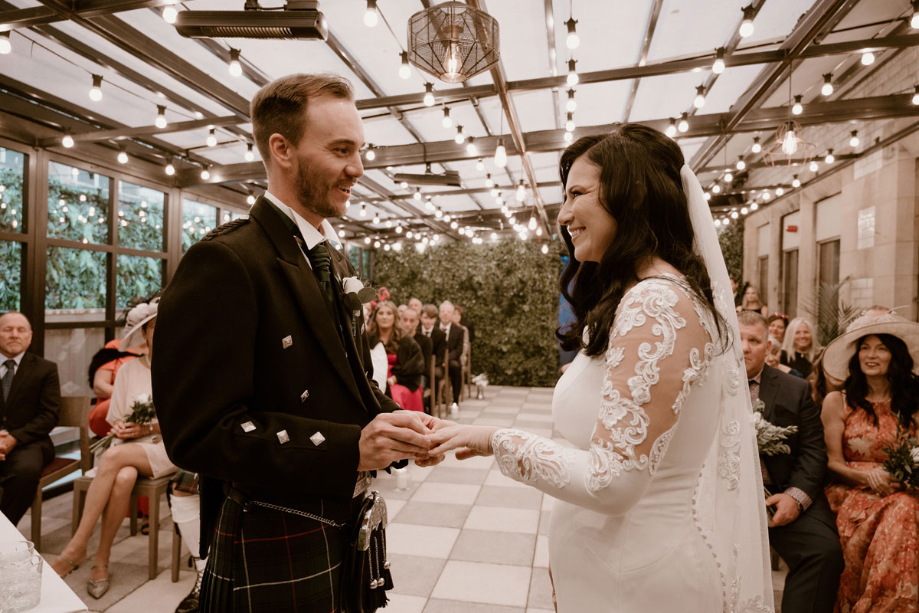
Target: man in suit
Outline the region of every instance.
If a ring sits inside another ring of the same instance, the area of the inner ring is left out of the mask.
[[[446,349],[448,356],[448,366],[453,398],[453,403],[450,408],[452,416],[458,411],[458,404],[462,388],[462,373],[461,358],[464,346],[464,331],[462,326],[453,323],[455,309],[452,303],[446,300],[439,306],[440,329],[446,336]]]
[[[791,453],[761,457],[764,485],[771,494],[765,501],[774,512],[769,524],[769,542],[790,567],[785,583],[782,605],[782,613],[828,613],[832,611],[844,562],[833,515],[823,492],[827,455],[819,409],[812,400],[810,385],[806,381],[765,365],[768,331],[767,321],[758,312],[744,311],[738,315],[741,339],[752,401],[755,407],[762,400],[762,418],[779,427],[795,426],[799,429],[785,440]]]
[[[0,316],[0,379],[2,386],[0,397],[0,487],[3,491],[0,501],[0,511],[16,526],[32,503],[43,467],[54,459],[54,447],[48,433],[58,424],[61,399],[57,364],[27,352],[32,340],[31,324],[22,313],[8,312]]]
[[[425,395],[430,394],[430,388],[429,381],[432,362],[431,361],[433,353],[433,344],[431,338],[423,334],[419,329],[419,313],[410,307],[402,314],[400,323],[403,330],[407,335],[412,336],[421,348],[424,361],[424,374],[422,377],[422,385]],[[430,411],[430,405],[425,403],[425,412]]]
[[[423,306],[420,316],[421,327],[419,332],[430,339],[432,344],[432,351],[435,361],[435,377],[438,381],[444,375],[442,366],[444,362],[446,351],[446,335],[441,331],[437,325],[438,319],[438,312],[437,307],[432,304],[428,304]]]
[[[342,564],[372,471],[426,453],[432,417],[402,410],[367,379],[371,363],[358,302],[343,292],[343,279],[355,276],[354,269],[333,243],[338,238],[327,218],[343,216],[353,185],[363,173],[360,151],[365,139],[349,82],[337,76],[292,74],[264,86],[251,101],[252,130],[269,178],[267,192],[254,204],[249,217],[219,227],[188,250],[160,303],[152,378],[154,397],[167,450],[177,466],[199,473],[202,514],[200,557],[207,557],[200,602],[201,611],[338,611],[343,590],[365,587],[342,585]]]
[[[416,311],[420,315],[423,305],[420,299],[416,298],[417,297],[412,297],[408,302],[408,307]]]

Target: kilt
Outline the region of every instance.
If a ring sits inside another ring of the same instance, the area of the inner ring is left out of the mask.
[[[199,494],[198,483],[198,474],[187,471],[183,469],[179,469],[174,475],[170,481],[172,486],[172,490],[189,494]]]
[[[203,579],[199,609],[203,613],[246,612],[268,611],[272,613],[295,611],[302,613],[332,613],[340,610],[341,565],[346,553],[363,497],[359,496],[353,499],[347,525],[339,528],[306,517],[242,502],[239,496],[230,496],[224,501],[217,524]],[[311,511],[324,518],[318,508]]]

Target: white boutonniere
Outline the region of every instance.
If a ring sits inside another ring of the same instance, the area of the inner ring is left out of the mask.
[[[373,288],[366,285],[357,277],[345,277],[341,279],[344,301],[349,310],[356,312],[361,310],[363,304],[368,303],[376,297],[378,291]]]
[[[762,412],[766,406],[760,398],[753,405],[753,422],[759,451],[761,455],[771,456],[791,453],[790,447],[784,442],[790,434],[798,432],[798,426],[781,427],[773,424],[763,417]]]

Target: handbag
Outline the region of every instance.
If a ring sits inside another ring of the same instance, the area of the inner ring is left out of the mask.
[[[386,591],[393,589],[393,583],[386,554],[385,527],[388,521],[385,501],[377,491],[373,491],[363,501],[342,565],[340,601],[343,613],[372,613],[379,608],[385,607],[388,601]]]

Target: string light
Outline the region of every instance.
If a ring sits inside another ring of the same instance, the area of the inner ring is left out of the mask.
[[[578,22],[571,17],[564,23],[567,27],[567,32],[566,45],[568,49],[573,50],[579,47],[580,41],[576,31],[576,23]]]
[[[700,109],[704,106],[706,101],[705,96],[705,85],[701,85],[696,88],[697,92],[696,96],[693,103],[695,108]]]
[[[515,192],[515,197],[518,203],[522,203],[525,199],[526,195],[526,189],[522,178],[520,180]]]
[[[762,194],[762,199],[767,202],[772,199],[771,198],[771,194],[768,190],[764,190]]]
[[[450,107],[444,107],[443,112],[444,115],[442,121],[442,126],[447,129],[453,127],[453,122],[450,113]]]
[[[404,51],[400,53],[401,61],[400,67],[398,72],[400,77],[403,79],[409,79],[411,76],[411,70],[408,58],[408,53]]]
[[[572,142],[573,138],[573,133],[568,131],[565,131],[563,137],[566,143],[568,143]]]
[[[919,29],[919,2],[912,0],[912,13],[910,21],[910,25],[912,29]]]
[[[725,173],[724,178],[725,183],[729,183],[733,181],[733,174],[729,171]]]
[[[544,244],[543,245],[541,248],[541,253],[545,255],[546,254],[548,254],[549,250],[548,245]]]
[[[470,136],[467,142],[466,149],[468,154],[473,156],[478,154],[478,149],[474,141],[474,137]]]
[[[103,77],[99,75],[92,75],[92,79],[93,83],[92,87],[89,92],[89,96],[92,101],[98,102],[102,100],[103,94],[101,88]]]
[[[854,148],[859,146],[860,140],[858,136],[858,131],[854,129],[851,133],[851,137],[849,142],[850,146]]]
[[[760,137],[756,136],[754,139],[753,146],[752,144],[751,151],[754,153],[759,153],[762,151],[762,147],[760,141]]]
[[[129,160],[128,153],[127,155],[126,151],[122,150],[123,151],[120,151],[117,157],[118,162],[122,164],[126,164]]]
[[[426,83],[425,86],[424,104],[429,107],[434,105],[435,101],[433,90],[433,83]]]
[[[365,153],[365,158],[369,161],[373,161],[376,157],[375,149],[374,148],[372,144],[369,144]]]
[[[830,164],[834,163],[835,159],[835,157],[833,154],[833,148],[829,148],[827,154],[825,158],[825,163]]]
[[[826,96],[830,96],[834,91],[834,87],[832,83],[832,73],[827,73],[823,75],[824,81],[821,90],[822,95]]]
[[[665,131],[665,133],[668,137],[673,138],[677,133],[677,129],[676,122],[675,118],[670,118],[670,122],[668,126]]]
[[[164,20],[165,21],[170,24],[174,24],[176,21],[178,12],[176,8],[172,5],[168,5],[164,7],[162,15]]]
[[[199,177],[203,180],[208,180],[210,177],[210,173],[208,167],[204,167],[201,172]]]
[[[0,54],[7,54],[11,53],[12,49],[11,40],[11,33],[8,31],[4,32],[0,32]]]
[[[713,74],[720,74],[724,72],[725,68],[724,56],[725,54],[725,47],[719,47],[716,51],[716,58],[713,64],[712,69]]]
[[[247,143],[247,150],[245,154],[244,155],[245,160],[250,162],[254,160],[254,155],[253,144],[251,143]]]
[[[679,131],[684,133],[688,130],[689,126],[688,117],[688,112],[683,112],[678,126]]]
[[[378,214],[375,214],[375,215],[372,221],[373,224],[379,224],[380,222],[380,218]]]
[[[705,200],[708,201],[712,198],[711,193],[707,191],[705,191],[704,194]]]
[[[775,189],[776,196],[783,196],[785,191],[783,187],[780,186]]]
[[[416,200],[421,200],[421,193],[420,188],[416,188],[416,190],[413,195],[413,198]]]
[[[485,183],[486,187],[491,188],[495,187],[494,186],[494,182],[492,178],[490,173],[486,174],[486,179]]]
[[[796,115],[800,115],[803,111],[802,99],[803,95],[796,95],[794,98],[794,104],[792,108],[792,114]]]
[[[167,128],[168,122],[165,115],[166,107],[165,105],[157,105],[157,115],[154,124],[157,128],[162,129]]]
[[[746,38],[750,36],[754,33],[754,24],[753,20],[754,14],[754,10],[752,6],[743,7],[743,18],[739,30],[739,34],[742,38]]]
[[[736,220],[737,218],[738,220],[739,215],[737,211],[732,211],[730,215],[731,218]]]
[[[736,169],[739,171],[743,171],[746,167],[746,163],[743,157],[743,155],[739,155],[738,160],[736,164]]]
[[[403,189],[407,189],[408,187],[408,183],[404,181],[400,182],[400,187]]]
[[[75,144],[74,140],[71,135],[67,134],[62,139],[62,146],[66,148],[72,148]]]
[[[537,225],[537,221],[535,217],[531,215],[527,225],[528,225],[529,230],[533,231],[536,229]]]
[[[376,0],[367,0],[367,5],[363,19],[365,25],[369,27],[374,27],[378,24],[379,18],[376,4]]]
[[[567,118],[565,126],[566,131],[571,132],[575,129],[575,123],[573,119],[573,113],[567,113]]]
[[[867,66],[872,65],[875,61],[875,54],[870,50],[863,50],[861,58],[861,64]]]
[[[499,140],[499,144],[496,148],[494,158],[494,165],[499,168],[505,168],[507,165],[507,155],[505,147],[502,140]]]
[[[367,213],[366,208],[366,204],[362,202],[361,207],[361,208],[359,213],[360,217],[366,217]]]
[[[781,149],[784,154],[789,156],[795,154],[798,149],[798,142],[795,131],[792,124],[789,124],[788,128],[782,142]]]
[[[918,106],[919,106],[919,85],[916,85],[914,94],[912,98],[912,104]]]
[[[395,231],[398,234],[402,234],[403,230],[403,228],[400,224],[399,226],[396,226]]]
[[[246,201],[250,206],[255,204],[256,200],[255,196],[253,194],[249,194],[247,197]]]
[[[751,202],[749,207],[751,211],[755,211],[758,210],[759,206],[759,204],[755,202]]]
[[[797,175],[794,175],[793,178],[792,185],[794,188],[798,188],[801,186],[801,182]]]
[[[576,60],[572,59],[569,59],[568,64],[569,69],[566,82],[569,87],[573,87],[579,83],[579,77],[576,71]]]
[[[208,136],[206,140],[207,147],[213,147],[217,145],[216,130],[215,128],[211,128]]]
[[[743,215],[747,215],[749,211],[747,207],[745,206],[744,206],[740,209],[740,213]]]
[[[484,171],[485,167],[484,162],[482,158],[479,158],[476,163],[476,170],[479,171]]]
[[[812,172],[817,172],[819,168],[818,162],[815,160],[810,162],[809,166],[809,170]]]
[[[176,173],[175,168],[173,163],[171,159],[165,167],[164,171],[167,176],[172,176]]]
[[[458,124],[454,140],[457,144],[461,144],[465,142],[466,138],[463,132],[463,126],[459,125]]]
[[[574,112],[577,108],[577,103],[575,97],[575,89],[568,89],[567,94],[568,98],[566,104],[566,112]]]
[[[721,191],[721,187],[719,184],[715,183],[712,187],[711,191],[715,194],[719,194]]]
[[[230,48],[230,60],[228,68],[229,74],[234,77],[238,77],[242,75],[243,70],[240,61],[240,52],[238,49],[234,49]]]

